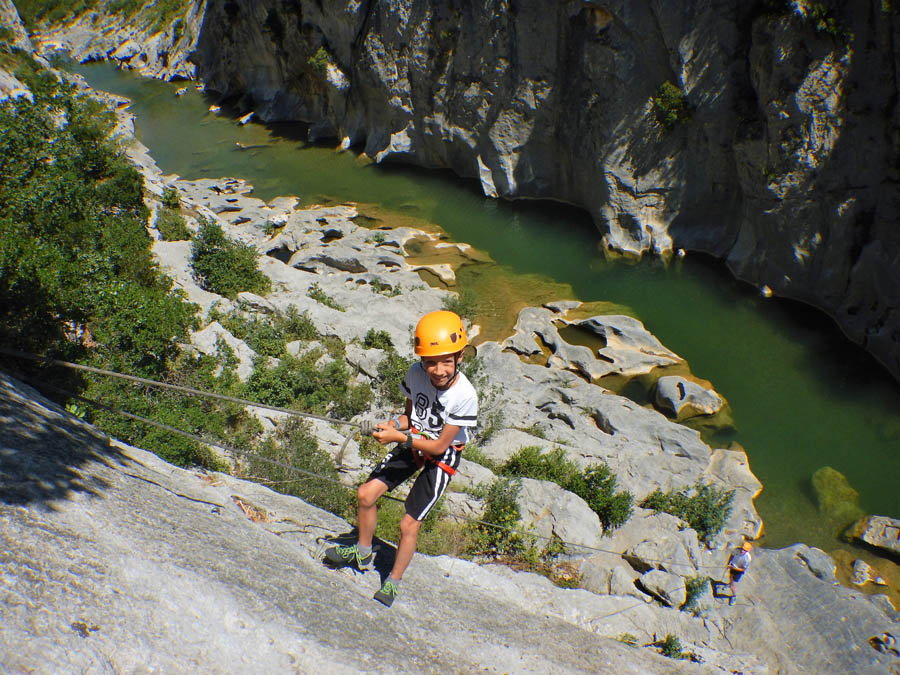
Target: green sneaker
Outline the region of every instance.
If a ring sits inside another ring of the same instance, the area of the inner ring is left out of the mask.
[[[365,556],[360,556],[357,543],[349,546],[336,546],[328,549],[325,553],[325,560],[334,566],[339,567],[350,566],[355,565],[358,569],[363,570],[368,569],[371,565],[375,554],[372,552]]]
[[[390,607],[398,594],[398,588],[388,577],[384,582],[381,588],[374,594],[373,598],[387,606]]]

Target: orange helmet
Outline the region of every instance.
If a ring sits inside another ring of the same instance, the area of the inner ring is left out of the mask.
[[[751,542],[747,541],[744,541],[741,546],[742,550],[750,552],[753,548]]]
[[[453,312],[445,310],[430,312],[422,317],[416,326],[414,344],[414,352],[421,357],[438,356],[457,353],[464,349],[468,343],[466,333],[461,318]]]

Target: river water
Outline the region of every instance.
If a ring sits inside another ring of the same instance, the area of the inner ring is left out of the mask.
[[[459,285],[475,292],[481,312],[509,307],[510,297],[536,302],[564,297],[614,303],[640,319],[666,346],[687,360],[696,376],[709,380],[732,407],[735,430],[707,438],[714,445],[738,441],[748,452],[751,468],[765,486],[756,504],[766,526],[762,544],[773,548],[802,541],[845,556],[872,556],[839,540],[836,526],[818,513],[810,476],[822,466],[832,466],[849,478],[865,511],[900,518],[900,388],[873,359],[845,339],[831,321],[818,312],[789,301],[762,298],[755,289],[733,280],[721,264],[695,254],[666,265],[657,260],[632,263],[606,261],[597,248],[599,236],[587,215],[576,209],[548,202],[505,202],[483,198],[477,184],[445,172],[377,165],[353,153],[305,144],[303,125],[238,124],[233,116],[208,113],[210,102],[189,83],[186,95],[174,96],[180,85],[142,79],[105,65],[73,66],[93,87],[131,97],[139,136],[163,171],[187,178],[238,176],[254,184],[256,196],[266,200],[279,195],[299,195],[304,204],[353,201],[360,204],[360,211],[390,224],[437,225],[453,240],[466,242],[487,253],[496,264],[460,269]]]

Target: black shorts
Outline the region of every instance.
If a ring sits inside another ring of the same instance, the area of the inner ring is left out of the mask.
[[[738,571],[733,569],[729,569],[730,578],[730,582],[736,583],[740,580],[744,573],[744,571]]]
[[[406,513],[418,521],[424,520],[440,498],[450,482],[451,476],[432,461],[425,461],[421,472],[413,484],[405,501]],[[377,479],[386,484],[390,492],[414,474],[420,467],[414,459],[412,450],[402,448],[398,445],[388,453],[370,475],[368,480]],[[451,447],[446,450],[440,460],[453,469],[458,467],[461,453]]]

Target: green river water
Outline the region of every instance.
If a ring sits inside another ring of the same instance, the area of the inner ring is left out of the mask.
[[[584,301],[607,301],[627,306],[667,347],[688,360],[694,374],[709,381],[731,403],[736,430],[728,436],[711,439],[722,444],[734,439],[747,450],[752,470],[765,486],[755,503],[766,524],[762,545],[777,548],[800,540],[832,552],[843,548],[853,555],[871,556],[839,540],[834,526],[819,515],[810,477],[820,466],[829,465],[846,475],[867,512],[900,518],[900,388],[874,360],[846,340],[826,316],[796,303],[761,297],[755,289],[732,279],[721,264],[693,254],[666,266],[657,260],[634,264],[607,261],[597,251],[599,236],[587,215],[576,209],[546,202],[505,202],[483,198],[476,182],[461,180],[446,172],[376,165],[352,153],[304,144],[305,130],[301,125],[239,125],[233,117],[208,113],[211,102],[189,85],[185,96],[174,96],[180,85],[142,79],[105,65],[74,66],[94,87],[132,98],[138,136],[165,173],[178,173],[182,178],[241,177],[254,184],[256,196],[267,200],[279,195],[299,195],[304,204],[351,201],[370,206],[384,221],[410,219],[439,225],[453,240],[466,242],[489,254],[496,263],[495,274],[568,289],[572,297]],[[492,283],[460,270],[460,286],[468,284],[480,295],[490,294]],[[263,147],[240,150],[235,142]]]

